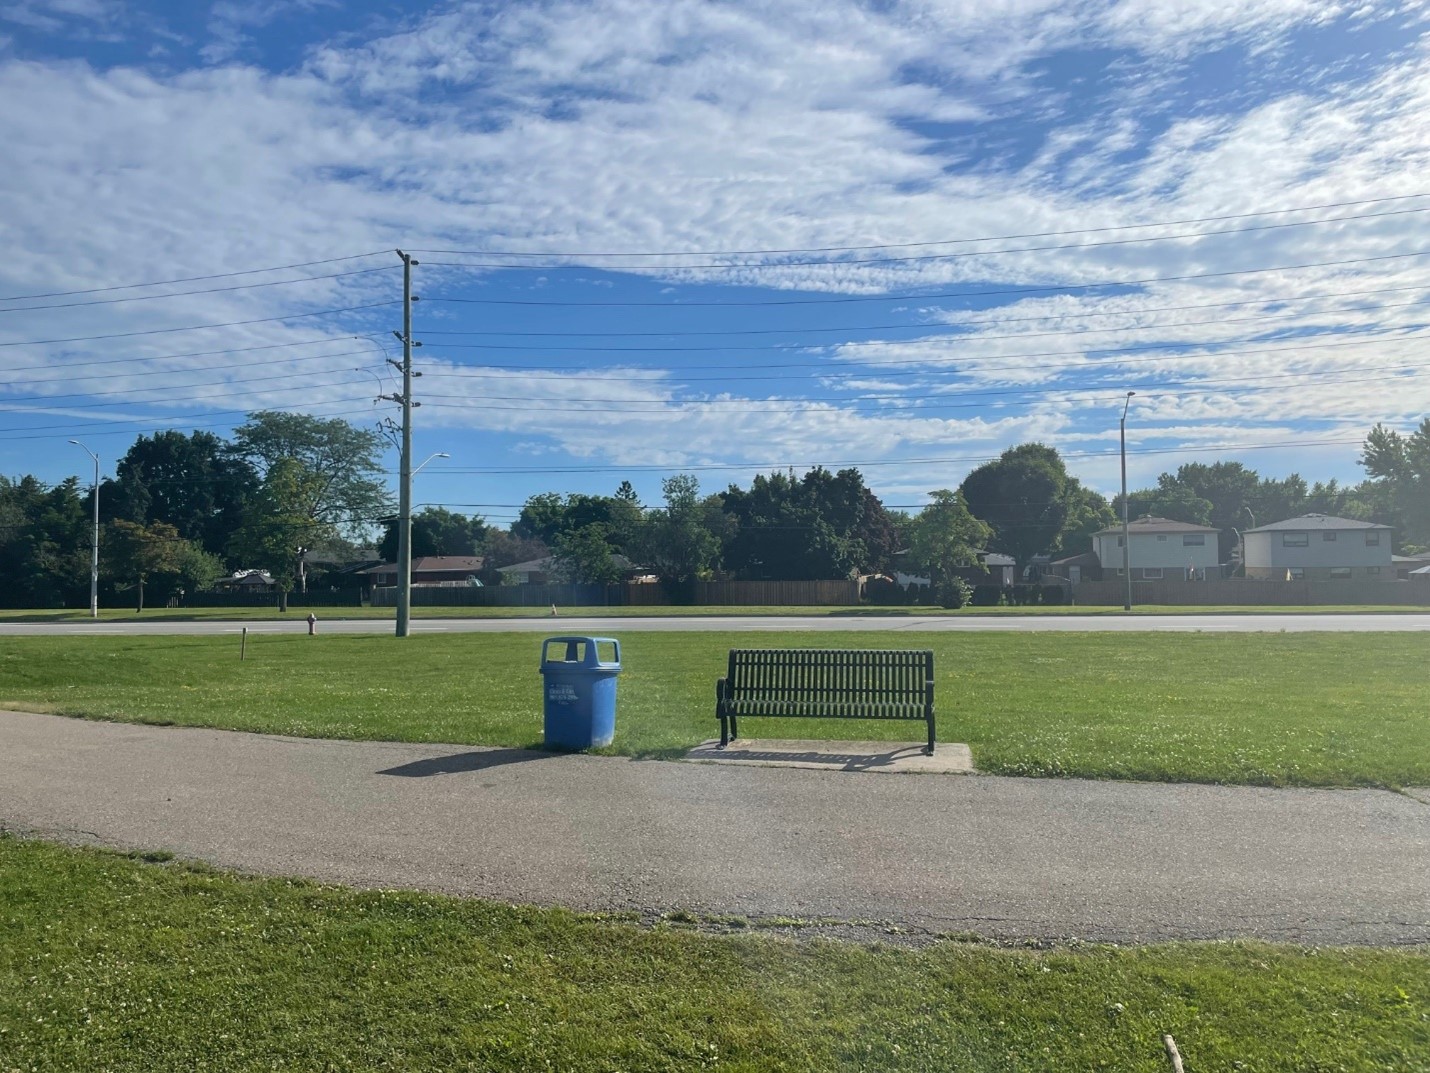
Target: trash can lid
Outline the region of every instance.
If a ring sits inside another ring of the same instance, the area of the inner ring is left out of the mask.
[[[547,638],[543,641],[541,665],[543,669],[549,664],[570,665],[575,662],[584,667],[619,670],[621,666],[620,655],[620,643],[618,639],[606,637],[576,636],[556,636]],[[554,644],[563,644],[567,646],[567,655],[574,655],[575,645],[584,645],[584,657],[578,660],[568,659],[549,659],[549,646]],[[609,662],[600,660],[597,645],[608,644],[614,647],[615,659]]]

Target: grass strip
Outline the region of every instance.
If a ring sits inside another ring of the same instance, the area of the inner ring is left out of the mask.
[[[918,950],[646,928],[573,913],[390,891],[359,892],[305,882],[242,877],[201,867],[0,837],[0,1068],[49,1071],[450,1070],[1027,1070],[1165,1071],[1160,1033],[1173,1033],[1190,1070],[1321,1071],[1423,1071],[1430,1048],[1430,955],[1423,950],[1317,949],[1244,943],[1003,949],[949,941]]]
[[[622,638],[625,671],[620,679],[615,754],[672,757],[717,733],[712,690],[730,647],[934,648],[939,738],[970,743],[979,769],[1000,774],[1311,786],[1430,786],[1430,680],[1422,635],[1387,633],[1126,634],[1070,633],[631,633]],[[0,704],[80,716],[320,737],[531,747],[541,745],[542,711],[538,636],[509,633],[422,635],[404,640],[380,636],[250,634],[243,663],[236,637],[0,637]],[[752,720],[742,726],[747,736],[816,739],[918,740],[918,724],[865,721]]]
[[[855,606],[851,607],[781,606],[682,605],[678,606],[606,606],[560,607],[559,617],[573,618],[762,617],[965,617],[1042,616],[1065,617],[1127,615],[1121,606],[1082,605],[970,607],[958,609],[917,606]],[[122,623],[166,621],[278,621],[300,623],[311,610],[321,620],[357,619],[394,620],[395,610],[389,607],[295,607],[284,614],[272,607],[151,608],[139,614],[130,609],[101,609],[97,621]],[[1138,605],[1129,613],[1139,616],[1223,614],[1423,614],[1430,609],[1430,591],[1424,605]],[[537,619],[550,617],[550,605],[528,607],[424,606],[413,608],[413,620],[459,618],[498,619]],[[0,609],[0,623],[81,623],[93,621],[87,609]]]

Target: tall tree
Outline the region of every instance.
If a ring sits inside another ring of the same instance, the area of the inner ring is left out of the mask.
[[[15,480],[0,476],[0,607],[59,607],[88,605],[91,535],[90,500],[73,477],[51,488],[31,475]]]
[[[643,522],[643,511],[629,482],[624,482],[614,497],[576,493],[567,495],[564,499],[557,493],[543,493],[529,497],[512,528],[513,535],[526,539],[539,539],[553,548],[561,535],[574,532],[592,525],[602,525],[608,541],[616,551],[627,552]]]
[[[337,537],[338,523],[323,518],[316,505],[329,490],[324,478],[293,458],[282,458],[267,467],[262,483],[247,507],[242,524],[232,537],[229,550],[232,558],[242,566],[260,568],[270,573],[280,593],[280,611],[287,611],[289,594],[297,582],[301,562],[306,550]]]
[[[614,551],[605,526],[599,523],[592,523],[581,528],[558,534],[552,550],[557,566],[557,573],[572,583],[609,584],[620,581],[621,571],[614,557]]]
[[[858,570],[885,569],[900,542],[894,522],[877,497],[865,485],[859,470],[847,469],[834,473],[817,466],[797,480],[791,472],[756,476],[748,492],[733,484],[719,496],[723,510],[737,524],[724,549],[725,567],[749,578],[788,579],[843,578]]]
[[[153,575],[161,573],[177,573],[180,568],[183,545],[187,544],[174,526],[159,521],[146,526],[122,518],[110,522],[104,560],[108,570],[117,581],[134,582],[137,594],[136,612],[143,613],[146,584]]]
[[[1064,463],[1055,449],[1039,443],[1028,443],[1006,450],[998,460],[981,465],[966,477],[960,488],[968,509],[991,528],[993,535],[990,545],[993,549],[1010,555],[1022,566],[1034,556],[1054,549],[1069,517],[1068,476]]]
[[[1385,522],[1399,529],[1397,536],[1403,547],[1417,549],[1430,548],[1430,418],[1425,418],[1412,434],[1406,436],[1377,424],[1366,437],[1360,460],[1369,476],[1367,492],[1379,498],[1394,515]]]
[[[257,474],[247,461],[234,455],[218,437],[201,430],[188,435],[172,430],[139,437],[116,466],[116,480],[108,483],[114,516],[145,524],[158,520],[174,526],[183,539],[197,541],[208,552],[221,554],[233,529],[239,524],[246,499],[257,486]]]
[[[940,489],[930,493],[930,503],[910,522],[908,558],[913,567],[927,571],[935,593],[943,594],[955,576],[958,568],[977,564],[977,552],[987,547],[993,535],[990,527],[971,514],[961,493]]]
[[[472,556],[479,555],[487,537],[488,527],[480,516],[467,517],[440,507],[427,507],[412,516],[412,557],[417,558],[428,556]],[[398,537],[396,520],[386,522],[383,538],[378,545],[378,553],[386,561],[395,562],[397,557]]]
[[[308,521],[313,526],[330,526],[341,532],[359,534],[368,531],[379,516],[391,510],[391,494],[384,483],[379,458],[383,442],[379,432],[359,428],[341,419],[323,419],[295,413],[261,411],[250,414],[247,422],[235,430],[233,453],[253,465],[265,480],[275,467],[291,462],[303,473],[301,500],[307,505]],[[285,475],[284,481],[291,484],[294,477]]]
[[[644,561],[653,567],[665,581],[680,583],[692,581],[708,573],[717,562],[720,548],[719,530],[725,521],[717,497],[700,500],[698,479],[691,475],[681,474],[662,480],[665,508],[653,510],[647,515],[640,542]]]

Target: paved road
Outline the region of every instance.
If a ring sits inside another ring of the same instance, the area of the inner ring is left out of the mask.
[[[425,888],[500,899],[600,910],[659,910],[891,920],[912,926],[1002,937],[1082,937],[1120,941],[1241,936],[1323,943],[1430,943],[1430,805],[1389,792],[1290,790],[745,768],[451,746],[319,741],[0,713],[0,824],[45,835],[136,848],[163,848],[231,867],[369,886]]]
[[[414,632],[477,632],[598,633],[649,631],[879,631],[898,632],[947,631],[1252,632],[1430,632],[1430,613],[1381,614],[1295,614],[1119,615],[935,616],[825,615],[797,616],[727,616],[487,619],[413,619]],[[236,634],[246,625],[250,633],[306,632],[305,614],[296,611],[290,621],[191,621],[159,620],[131,623],[0,623],[0,635]],[[392,620],[326,618],[320,614],[319,630],[324,633],[390,633],[395,629]]]

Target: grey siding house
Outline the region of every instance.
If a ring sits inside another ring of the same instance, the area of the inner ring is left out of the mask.
[[[1392,566],[1391,527],[1381,524],[1310,513],[1243,532],[1245,573],[1247,577],[1300,580],[1366,579],[1391,581],[1397,578]]]

